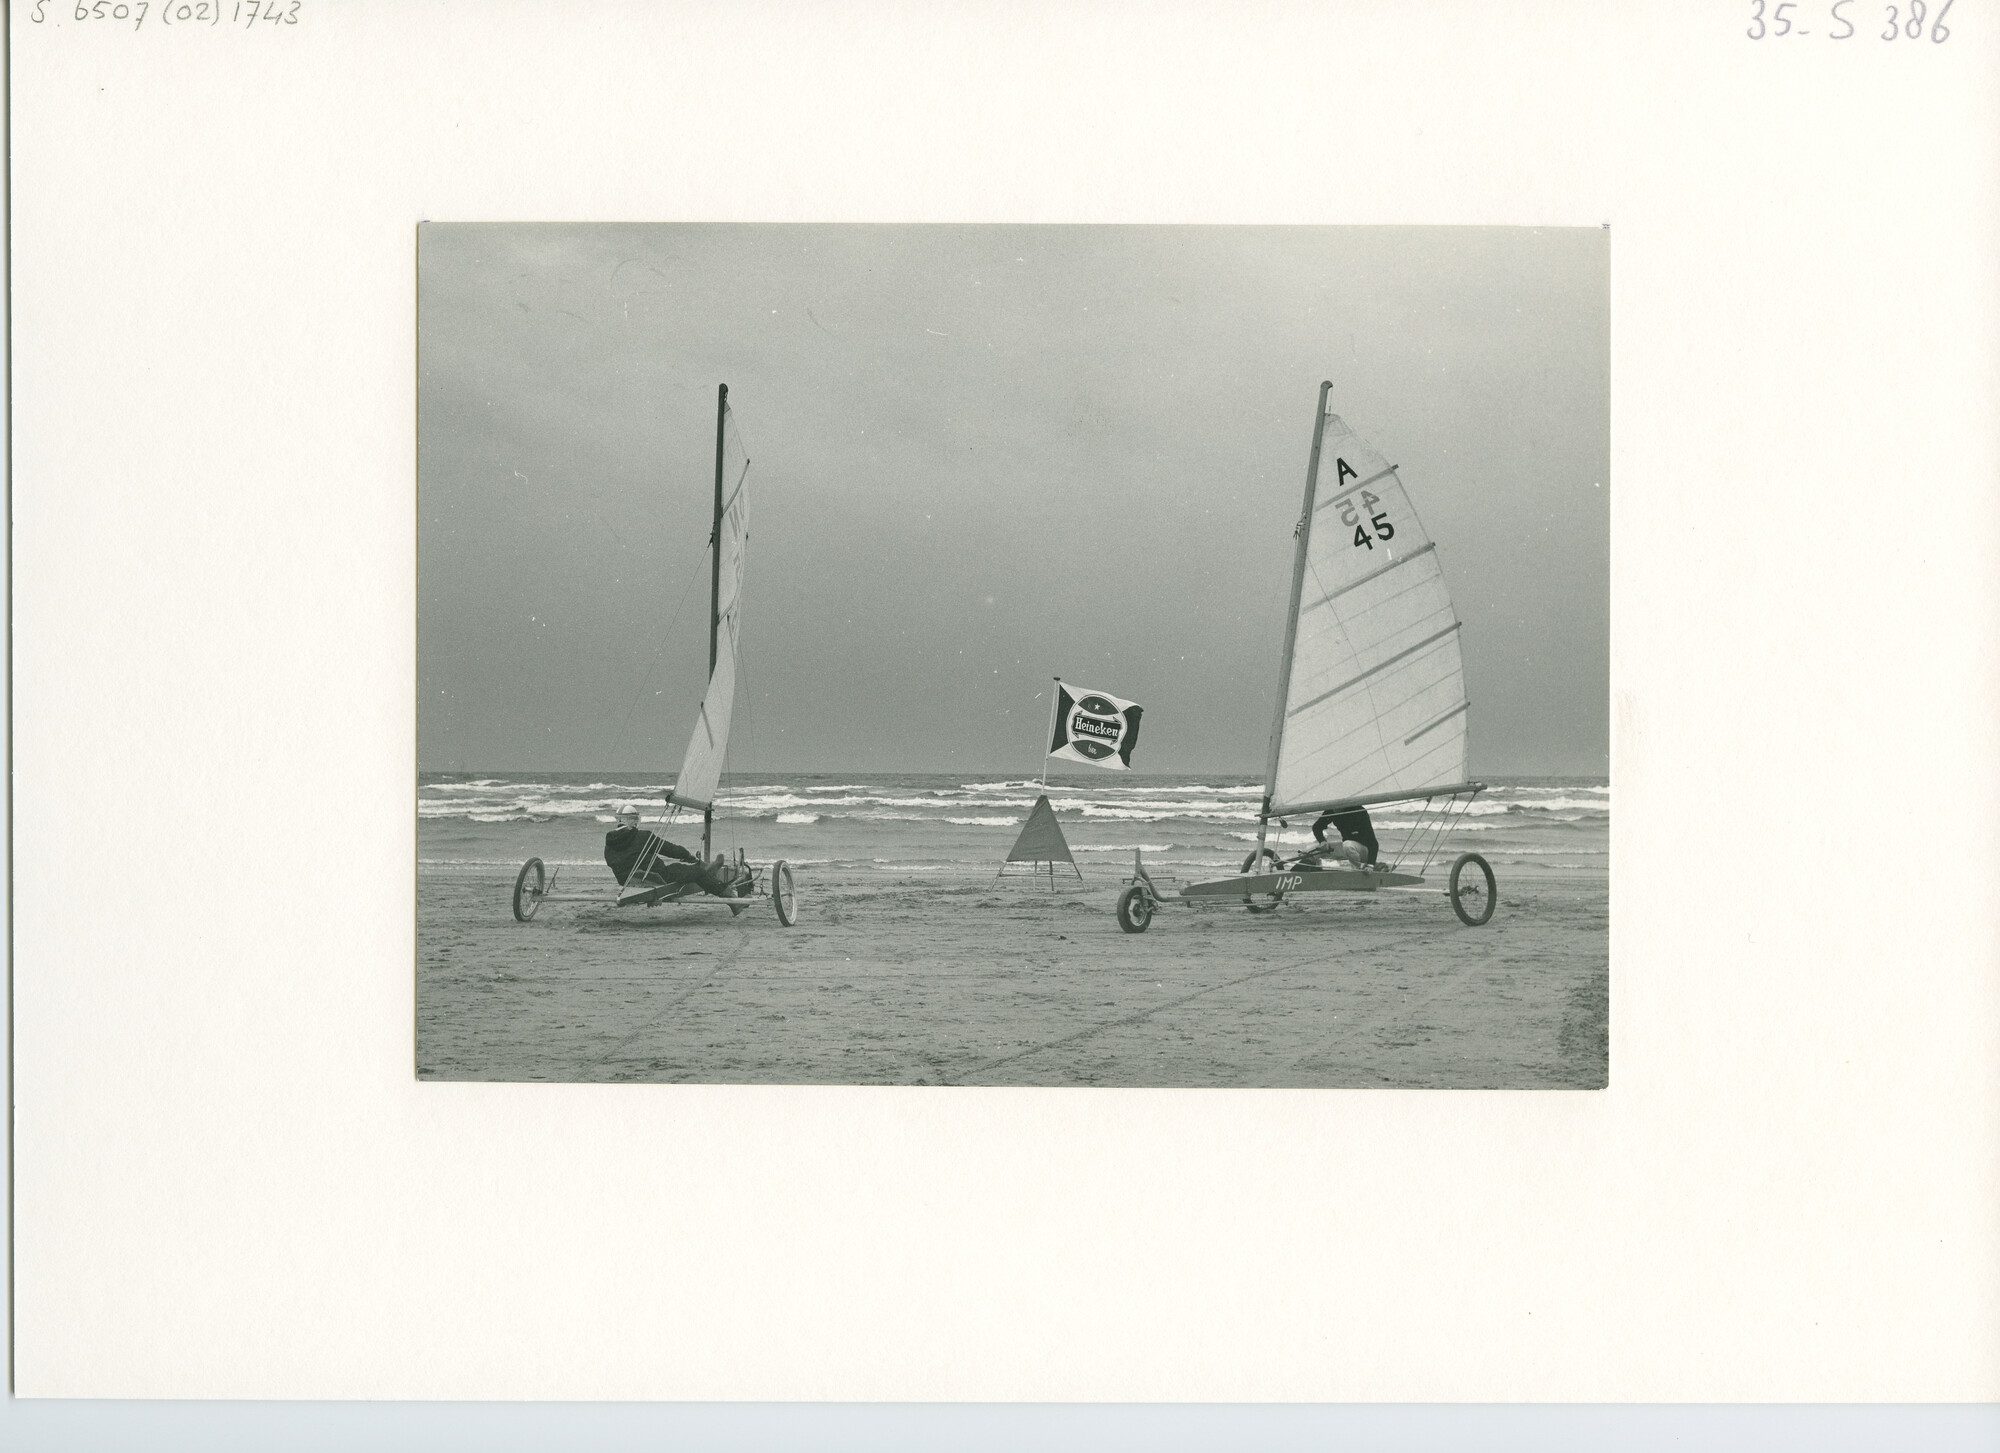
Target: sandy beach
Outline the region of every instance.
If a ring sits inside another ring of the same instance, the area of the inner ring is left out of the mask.
[[[1114,920],[1118,873],[1099,863],[1089,882],[1047,887],[1046,880],[800,869],[798,923],[786,929],[764,899],[736,918],[718,906],[616,912],[598,903],[550,903],[527,925],[510,915],[512,872],[496,867],[419,867],[417,1075],[452,1080],[986,1086],[1600,1088],[1607,1078],[1608,891],[1601,873],[1501,880],[1499,910],[1484,928],[1463,927],[1440,891],[1385,892],[1254,915],[1239,907],[1164,907],[1146,934],[1124,934]],[[560,887],[606,888],[608,873],[565,869]]]

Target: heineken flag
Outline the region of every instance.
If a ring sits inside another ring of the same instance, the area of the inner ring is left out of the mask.
[[[1137,704],[1083,688],[1067,686],[1058,678],[1054,734],[1047,756],[1084,762],[1116,770],[1129,769],[1138,734],[1142,709]]]

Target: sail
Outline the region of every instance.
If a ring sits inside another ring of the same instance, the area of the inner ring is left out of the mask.
[[[716,654],[708,686],[683,762],[670,795],[674,804],[701,810],[711,809],[727,749],[736,680],[739,608],[747,538],[747,459],[725,402],[721,412],[719,456],[723,506],[713,545],[716,563],[715,586]]]
[[[1392,465],[1330,412],[1325,418],[1298,595],[1296,626],[1278,719],[1270,813],[1295,812],[1359,798],[1383,800],[1465,782],[1467,707],[1455,616],[1435,552]]]

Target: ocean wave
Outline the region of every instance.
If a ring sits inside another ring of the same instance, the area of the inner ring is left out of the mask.
[[[1196,785],[1165,786],[1154,784],[1113,784],[1107,783],[1088,789],[1095,794],[1117,797],[1140,795],[1150,798],[1163,798],[1172,799],[1179,796],[1208,797],[1221,796],[1255,798],[1262,796],[1262,786],[1238,787],[1215,787]]]
[[[1609,806],[1606,802],[1586,801],[1565,797],[1559,797],[1548,801],[1514,804],[1512,810],[1524,812],[1574,812],[1587,813],[1596,816],[1608,816]]]
[[[1231,811],[1214,808],[1203,809],[1161,804],[1111,806],[1085,803],[1080,809],[1082,817],[1088,820],[1138,821],[1143,822],[1180,821],[1220,825],[1256,821],[1256,812],[1250,809]]]
[[[936,808],[946,806],[976,807],[1008,805],[1026,806],[1030,803],[967,802],[946,803],[929,796],[920,797],[878,794],[854,796],[805,798],[788,792],[761,796],[744,796],[725,793],[718,797],[718,810],[741,816],[761,816],[787,809],[808,808],[818,811],[839,807],[876,806]]]
[[[504,868],[510,871],[518,871],[526,861],[524,857],[496,858],[467,858],[421,857],[417,860],[420,867],[478,868]],[[595,867],[601,869],[605,867],[601,859],[571,859],[542,857],[545,868],[584,868]]]
[[[419,817],[444,817],[492,813],[525,815],[541,820],[563,817],[598,817],[608,821],[614,809],[629,799],[616,797],[598,797],[569,799],[517,795],[485,801],[442,799],[419,797],[418,806]],[[641,814],[646,821],[662,820],[660,813]]]
[[[1485,816],[1508,813],[1574,811],[1589,813],[1598,816],[1609,816],[1609,801],[1583,800],[1566,797],[1530,802],[1518,801],[1503,797],[1485,797],[1473,802],[1465,810],[1468,815]]]
[[[1081,784],[1052,782],[1045,785],[1035,780],[966,784],[963,790],[977,793],[1024,792],[1074,797],[1118,799],[1140,795],[1148,799],[1172,799],[1184,795],[1199,797],[1260,797],[1263,791],[1262,785],[1240,786],[1213,786],[1200,784],[1168,785],[1141,783],[1094,782]]]
[[[721,791],[715,816],[754,850],[760,822],[773,843],[830,843],[844,869],[866,872],[870,850],[899,847],[931,861],[904,865],[910,872],[976,872],[995,854],[991,843],[1017,827],[1033,804],[1045,794],[1057,812],[1076,858],[1115,871],[1137,846],[1149,860],[1226,858],[1229,872],[1257,838],[1259,784],[1158,777],[1148,781],[1107,772],[1075,783],[1003,778],[962,784],[944,775],[908,774],[829,781],[787,781],[777,773],[744,780]],[[498,862],[579,849],[613,824],[612,810],[623,802],[639,802],[645,827],[681,838],[701,814],[663,809],[660,787],[579,772],[571,778],[545,773],[419,782],[417,809],[426,853],[461,851]],[[1430,851],[1435,827],[1447,827],[1439,853],[1475,846],[1495,859],[1518,857],[1525,871],[1547,864],[1584,864],[1601,874],[1608,863],[1609,788],[1584,781],[1496,783],[1474,801],[1381,804],[1369,809],[1385,853]],[[1272,821],[1266,841],[1288,855],[1312,844],[1312,813],[1293,813],[1286,828]],[[425,872],[445,871],[426,857]]]

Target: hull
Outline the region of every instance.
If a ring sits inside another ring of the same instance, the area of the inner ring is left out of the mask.
[[[1395,873],[1367,873],[1338,869],[1314,871],[1285,871],[1243,875],[1185,885],[1178,891],[1184,900],[1210,899],[1239,900],[1257,896],[1311,892],[1370,892],[1387,887],[1421,886],[1425,880],[1419,876]]]

